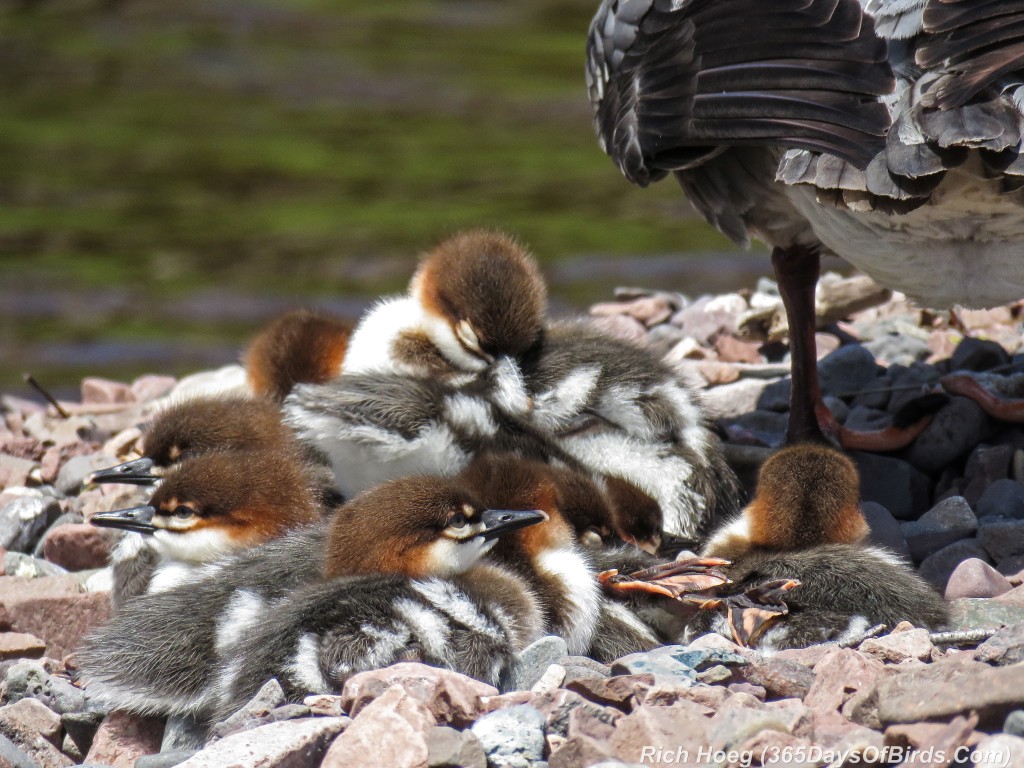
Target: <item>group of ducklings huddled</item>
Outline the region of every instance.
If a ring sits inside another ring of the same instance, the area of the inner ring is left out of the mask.
[[[533,259],[518,243],[502,234],[474,231],[454,236],[425,255],[404,296],[380,300],[356,326],[313,312],[295,311],[270,324],[251,344],[244,359],[252,396],[223,395],[178,401],[161,411],[145,428],[141,458],[94,474],[91,481],[155,485],[148,506],[97,514],[91,522],[128,531],[113,553],[113,618],[87,638],[78,658],[89,692],[111,707],[213,723],[237,710],[272,676],[295,701],[310,693],[336,692],[353,673],[409,659],[446,667],[497,685],[506,677],[520,650],[546,634],[560,635],[571,652],[605,661],[713,631],[762,650],[852,637],[872,625],[906,620],[932,628],[944,622],[944,602],[894,554],[864,544],[868,530],[858,504],[858,477],[852,462],[829,446],[786,447],[764,464],[754,499],[740,511],[740,488],[691,390],[651,352],[600,333],[583,321],[551,321],[546,317],[545,284]]]

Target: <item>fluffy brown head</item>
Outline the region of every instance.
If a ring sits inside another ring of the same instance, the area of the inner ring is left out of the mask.
[[[244,356],[244,361],[250,386],[256,394],[281,403],[295,385],[302,383],[322,383],[339,375],[353,327],[352,323],[325,313],[299,309],[287,313],[271,321],[251,342]]]
[[[425,256],[412,280],[411,291],[428,312],[444,319],[468,352],[475,353],[474,346],[491,358],[502,355],[518,356],[533,347],[540,337],[546,310],[546,285],[534,260],[519,244],[503,234],[483,231],[471,231],[456,235],[440,244]]]
[[[500,539],[494,549],[495,557],[511,561],[519,557],[531,558],[543,552],[569,546],[575,539],[574,528],[565,512],[568,497],[572,496],[572,504],[581,504],[584,500],[583,496],[574,493],[571,475],[538,461],[521,458],[510,454],[486,453],[476,457],[459,477],[473,490],[490,509],[541,510],[549,516],[547,521],[515,532]]]
[[[182,460],[213,450],[259,450],[278,447],[292,449],[296,443],[292,431],[282,423],[279,408],[270,402],[237,396],[196,398],[184,401],[169,407],[157,414],[145,428],[143,438],[143,455],[151,459],[157,467],[167,468]]]
[[[464,485],[452,479],[434,476],[409,476],[382,484],[355,497],[336,512],[330,530],[324,574],[327,578],[366,574],[403,574],[413,578],[454,575],[463,572],[477,561],[484,551],[479,538],[483,525],[481,516],[485,508]]]
[[[214,451],[183,460],[169,471],[149,503],[155,510],[153,524],[159,529],[179,534],[214,530],[225,535],[235,546],[253,546],[281,535],[289,529],[312,523],[321,518],[304,466],[297,456],[286,450],[248,450],[244,451]]]
[[[795,550],[828,543],[856,544],[866,538],[868,527],[859,507],[859,477],[856,467],[850,459],[833,448],[815,445],[796,445],[782,449],[767,460],[761,468],[755,497],[744,512],[748,520],[751,543],[756,546],[778,550]]]

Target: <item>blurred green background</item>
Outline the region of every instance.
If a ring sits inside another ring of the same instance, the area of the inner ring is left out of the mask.
[[[370,2],[311,0],[81,0],[0,0],[0,390],[26,393],[20,374],[28,370],[60,392],[71,393],[85,373],[125,379],[150,370],[178,374],[236,359],[243,341],[268,317],[291,306],[314,305],[347,314],[357,314],[371,297],[403,288],[419,252],[462,226],[500,227],[520,235],[544,265],[556,310],[564,312],[610,297],[614,285],[644,285],[695,294],[748,286],[769,268],[762,252],[741,253],[695,216],[671,180],[642,191],[629,185],[596,145],[583,78],[585,36],[597,0],[381,0]]]

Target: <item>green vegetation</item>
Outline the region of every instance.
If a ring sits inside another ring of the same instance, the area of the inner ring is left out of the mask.
[[[228,288],[244,295],[287,296],[296,303],[318,297],[373,295],[402,286],[416,254],[446,234],[467,226],[501,227],[518,233],[545,264],[580,255],[632,255],[724,249],[727,241],[694,217],[672,181],[642,191],[628,184],[595,144],[583,79],[583,46],[595,0],[379,0],[373,3],[318,0],[181,0],[169,4],[148,0],[26,0],[0,13],[0,302],[5,296],[124,289],[135,303],[110,312],[84,304],[79,311],[12,313],[0,305],[0,389],[11,389],[33,346],[75,340],[155,338],[236,345],[252,328],[245,322],[205,323],[173,313],[176,303],[195,289]],[[606,296],[608,285],[586,285],[563,296],[578,303]],[[63,381],[84,366],[70,359],[66,365],[37,363]],[[118,368],[126,376],[154,366],[142,361]]]

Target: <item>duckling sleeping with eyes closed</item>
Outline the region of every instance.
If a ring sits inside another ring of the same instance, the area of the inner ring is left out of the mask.
[[[657,584],[671,579],[679,601],[702,607],[689,621],[684,632],[684,641],[714,631],[761,650],[778,650],[855,637],[869,627],[882,623],[891,628],[903,620],[933,629],[947,622],[946,606],[941,597],[893,552],[865,543],[869,529],[859,507],[859,478],[855,466],[846,456],[828,446],[798,445],[782,449],[763,464],[755,497],[739,516],[712,535],[698,559],[687,568],[675,563],[624,579],[604,577],[605,586],[621,589],[644,589],[661,594],[670,592]]]

